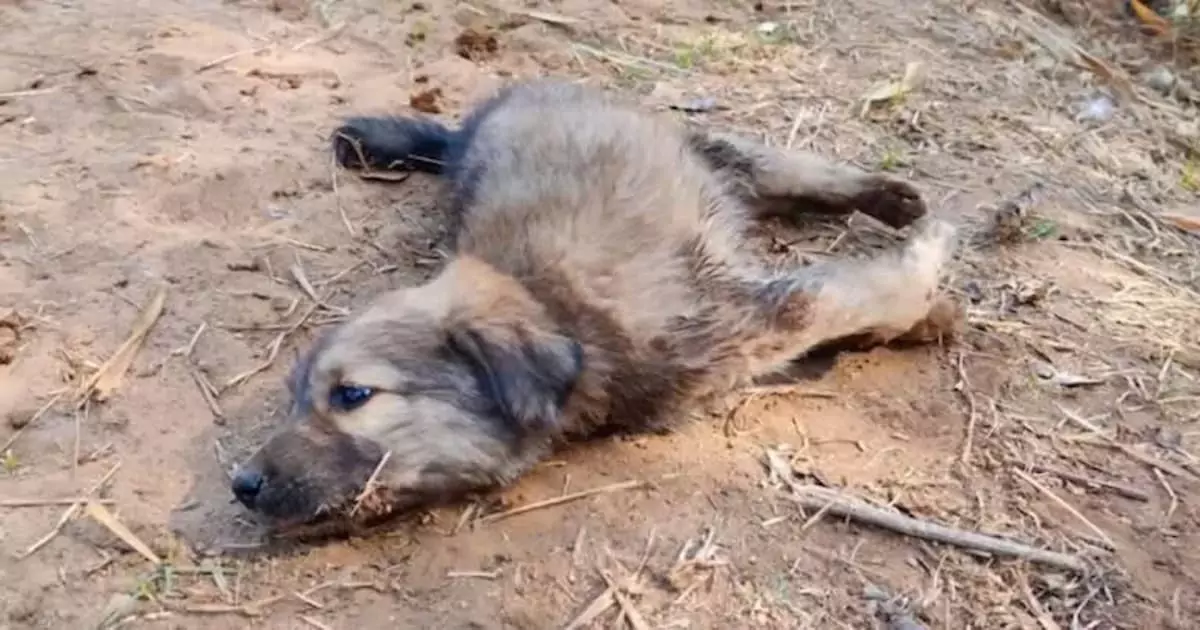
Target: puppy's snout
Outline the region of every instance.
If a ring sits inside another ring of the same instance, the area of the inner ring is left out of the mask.
[[[243,468],[238,470],[231,483],[231,489],[237,500],[249,509],[255,509],[256,501],[265,483],[263,475],[257,470]]]

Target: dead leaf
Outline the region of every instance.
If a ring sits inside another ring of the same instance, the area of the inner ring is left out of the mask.
[[[875,104],[889,102],[902,97],[920,87],[925,79],[925,65],[919,62],[911,62],[906,65],[905,72],[901,79],[879,85],[867,93],[863,98],[863,105],[860,115],[864,117]]]
[[[106,400],[117,390],[124,375],[128,370],[146,337],[162,314],[165,306],[166,288],[160,288],[139,316],[129,337],[125,340],[112,357],[99,367],[93,375],[84,382],[79,391],[80,403],[90,398],[98,402]]]
[[[1171,23],[1139,0],[1129,0],[1130,7],[1139,21],[1157,36],[1162,36],[1169,35],[1171,30]]]

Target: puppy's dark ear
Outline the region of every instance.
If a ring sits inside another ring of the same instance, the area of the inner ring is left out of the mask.
[[[561,413],[583,369],[583,349],[577,341],[557,334],[508,328],[461,328],[450,333],[450,347],[467,361],[474,372],[482,393],[492,399],[513,428],[523,433],[537,434],[551,432],[557,427]]]

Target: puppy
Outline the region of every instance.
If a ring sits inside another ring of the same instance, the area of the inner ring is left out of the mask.
[[[456,130],[429,119],[360,117],[350,119],[334,133],[333,147],[341,166],[362,169],[416,169],[446,179],[456,222],[456,254],[428,284],[388,292],[327,334],[297,363],[288,381],[293,402],[289,418],[237,472],[231,489],[239,501],[279,528],[344,513],[372,475],[387,492],[380,513],[508,485],[565,440],[581,440],[603,429],[640,429],[680,416],[681,407],[780,368],[817,345],[854,336],[879,343],[927,330],[938,305],[938,276],[952,251],[954,230],[930,216],[912,185],[806,154],[773,149],[745,139],[690,130],[578,85],[546,81],[510,86],[472,112]],[[773,267],[742,243],[746,225],[767,215],[848,214],[857,209],[897,228],[915,223],[906,244],[872,259],[836,261],[810,267]]]

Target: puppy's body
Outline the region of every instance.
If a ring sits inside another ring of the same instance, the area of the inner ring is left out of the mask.
[[[385,451],[391,455],[380,477],[404,505],[508,483],[546,455],[556,440],[583,437],[605,426],[639,428],[673,416],[687,402],[780,367],[820,343],[860,334],[882,341],[908,333],[929,315],[941,267],[950,252],[952,231],[943,224],[923,218],[905,247],[870,261],[841,261],[815,268],[772,268],[741,244],[747,222],[768,214],[867,212],[897,228],[920,218],[925,209],[911,186],[805,154],[779,152],[739,138],[709,136],[610,101],[607,96],[568,84],[534,83],[509,88],[471,114],[457,131],[428,120],[353,118],[335,135],[339,162],[349,167],[416,168],[446,177],[458,220],[455,258],[428,284],[387,294],[322,340],[293,374],[294,416],[239,473],[234,489],[244,503],[278,520],[305,520],[357,493]]]

